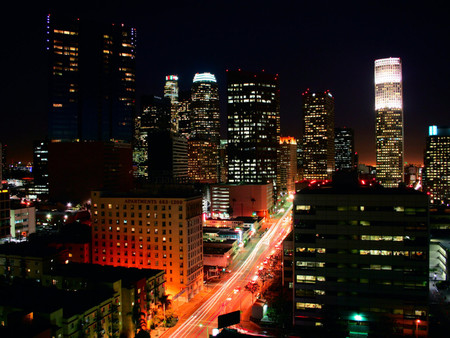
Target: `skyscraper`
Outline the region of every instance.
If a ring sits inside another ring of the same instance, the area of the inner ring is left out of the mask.
[[[218,143],[220,135],[219,104],[219,98],[217,81],[214,75],[210,73],[198,73],[194,76],[191,94],[191,133],[190,138],[204,139],[211,140]]]
[[[403,175],[404,140],[403,123],[402,72],[402,64],[400,58],[387,58],[375,60],[375,69],[374,73],[375,81],[375,101],[376,123],[376,161],[377,179],[384,187],[395,187],[404,180]]]
[[[304,179],[309,180],[323,180],[330,179],[335,169],[335,162],[334,153],[335,149],[334,138],[334,99],[332,95],[329,91],[313,93],[308,90],[302,94],[303,98],[304,122],[303,143],[304,165]]]
[[[171,128],[171,106],[169,98],[163,98],[156,96],[145,96],[141,99],[143,110],[135,117],[135,136],[133,150],[133,162],[136,167],[134,173],[136,177],[148,177],[149,151],[149,138],[151,138],[150,134],[162,131],[169,131]]]
[[[286,192],[286,193],[295,191],[295,183],[297,176],[297,143],[294,137],[280,137],[279,157],[277,173],[277,185],[279,192]]]
[[[31,190],[39,197],[44,196],[48,196],[49,192],[48,162],[48,140],[42,140],[40,141],[35,141],[33,144],[34,151],[33,152],[33,186]]]
[[[178,131],[178,116],[177,112],[178,108],[178,96],[179,92],[178,81],[178,75],[167,75],[166,80],[164,88],[164,97],[170,99],[171,105],[171,127],[174,132]]]
[[[258,73],[243,71],[227,71],[227,80],[228,101],[227,108],[228,132],[228,182],[233,184],[242,183],[250,184],[255,183],[276,183],[277,151],[280,139],[279,88],[278,76],[262,72]]]
[[[430,195],[430,202],[433,204],[448,204],[450,201],[450,127],[436,126],[429,126],[429,134],[427,138],[424,163],[423,182],[424,188]]]
[[[194,76],[191,94],[191,116],[190,123],[191,131],[188,142],[188,159],[189,177],[198,182],[218,183],[218,149],[220,137],[219,102],[219,98],[217,82],[215,76],[210,73],[198,73]]]
[[[353,129],[345,127],[341,128],[335,128],[335,170],[351,170],[356,169],[357,165],[355,161],[354,138],[354,134]]]
[[[133,118],[135,107],[135,50],[136,34],[135,29],[126,27],[122,25],[104,25],[81,20],[49,15],[47,17],[47,40],[49,83],[49,137],[51,141],[75,141],[79,140],[132,142]]]

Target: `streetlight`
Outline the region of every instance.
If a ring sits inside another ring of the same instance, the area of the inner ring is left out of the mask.
[[[418,333],[418,326],[421,321],[420,319],[417,319],[415,320],[416,328],[415,334],[416,338],[417,338],[419,334]]]

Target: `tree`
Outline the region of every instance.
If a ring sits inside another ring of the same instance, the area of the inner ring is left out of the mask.
[[[254,282],[249,282],[245,287],[245,291],[247,291],[251,293],[252,295],[252,304],[253,302],[253,297],[254,293],[258,292],[260,288],[259,284],[258,284]]]
[[[264,269],[258,270],[257,274],[260,279],[261,279],[262,283],[262,288],[264,288],[264,283],[269,279],[273,278],[273,276],[270,271],[266,268],[262,268]]]

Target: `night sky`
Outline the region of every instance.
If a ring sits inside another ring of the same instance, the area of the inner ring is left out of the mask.
[[[32,140],[44,138],[47,129],[45,43],[45,21],[47,13],[63,13],[107,23],[123,23],[137,29],[137,95],[147,94],[162,95],[165,74],[179,74],[181,90],[189,90],[195,72],[211,72],[217,76],[222,100],[226,95],[225,85],[226,69],[264,70],[279,75],[281,92],[281,135],[300,137],[302,133],[301,93],[309,88],[313,91],[330,90],[335,98],[335,125],[355,128],[356,148],[360,156],[360,163],[374,164],[375,160],[373,63],[376,58],[401,57],[403,64],[404,120],[405,124],[405,160],[409,163],[422,163],[428,124],[450,125],[449,118],[450,71],[448,49],[450,30],[447,10],[433,2],[414,4],[410,1],[248,1],[118,1],[76,1],[18,2],[2,8],[1,32],[2,36],[1,60],[2,70],[0,142],[8,144],[8,161],[32,161]],[[225,104],[222,105],[221,117],[226,117]]]

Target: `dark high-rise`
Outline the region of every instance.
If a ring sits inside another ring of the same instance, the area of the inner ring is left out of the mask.
[[[437,126],[429,126],[429,134],[427,138],[424,165],[423,181],[425,190],[430,194],[430,202],[437,205],[442,204],[447,205],[450,201],[450,127]]]
[[[352,170],[356,168],[357,164],[355,161],[354,140],[354,134],[353,129],[345,127],[341,128],[335,128],[335,136],[334,140],[335,148],[335,170]]]
[[[122,25],[105,25],[81,20],[49,15],[47,17],[47,40],[49,85],[49,137],[51,141],[107,141],[132,142],[133,117],[135,108],[135,52],[136,34],[135,29],[126,27]]]
[[[313,93],[308,90],[302,94],[303,98],[304,123],[303,142],[304,166],[304,179],[311,180],[323,180],[330,179],[335,169],[335,160],[334,155],[335,151],[334,136],[334,99],[332,95],[329,91]]]
[[[234,184],[241,183],[275,183],[277,174],[277,151],[280,139],[279,86],[278,76],[262,72],[258,73],[243,71],[227,71],[227,93],[228,99],[227,110],[228,132],[228,182]]]
[[[148,177],[149,148],[149,138],[151,138],[150,134],[155,133],[159,133],[163,131],[169,131],[171,128],[171,103],[170,98],[163,98],[156,96],[145,96],[141,99],[142,111],[135,117],[135,130],[133,150],[133,162],[136,167],[134,173],[136,177]]]
[[[399,335],[424,337],[428,335],[429,258],[428,197],[414,189],[396,188],[384,188],[380,186],[360,185],[354,180],[344,176],[339,180],[337,172],[332,185],[324,185],[303,189],[295,195],[294,206],[294,325],[319,329],[323,327],[335,337],[386,337]],[[322,336],[319,332],[313,336]]]

